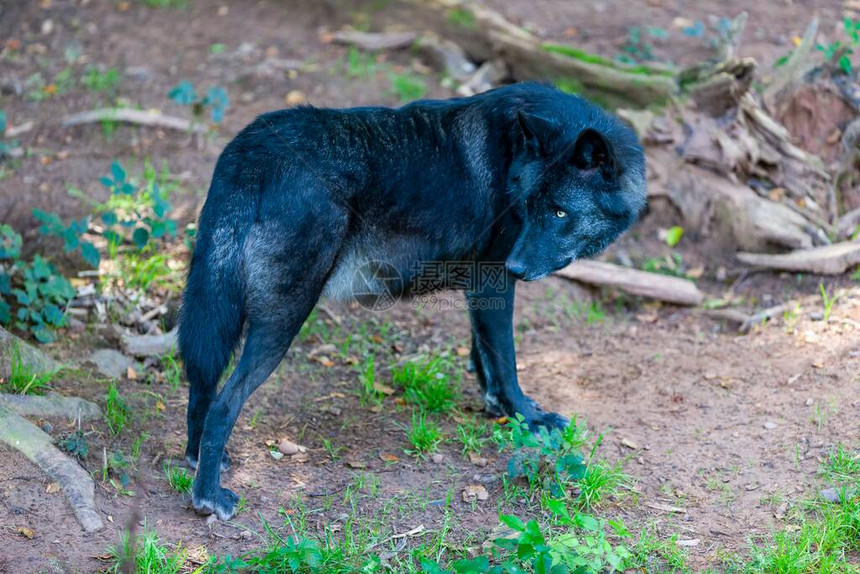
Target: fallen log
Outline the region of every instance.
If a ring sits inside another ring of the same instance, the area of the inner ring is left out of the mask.
[[[177,330],[175,329],[167,333],[159,335],[122,335],[122,345],[125,353],[132,356],[139,357],[161,356],[177,346]]]
[[[150,127],[158,127],[186,132],[205,133],[208,129],[203,125],[194,123],[184,118],[166,115],[158,110],[142,110],[122,108],[104,108],[77,113],[68,116],[62,121],[62,125],[66,127],[107,121],[125,123]]]
[[[444,38],[452,40],[464,48],[474,61],[503,60],[508,66],[514,80],[551,80],[561,87],[587,96],[610,107],[634,106],[642,108],[670,100],[679,90],[676,72],[667,69],[645,65],[629,66],[578,49],[572,46],[546,43],[524,29],[510,22],[498,12],[480,4],[464,0],[403,0],[410,10],[409,20],[421,22]]]
[[[754,266],[794,272],[803,272],[824,275],[838,275],[844,273],[853,266],[860,264],[860,242],[844,242],[837,244],[808,249],[803,249],[783,254],[771,254],[739,252],[736,257],[742,262]]]
[[[697,306],[704,300],[704,295],[693,282],[684,279],[642,271],[602,262],[584,260],[575,262],[556,272],[556,275],[575,281],[592,285],[614,287],[632,294],[680,305]]]
[[[414,32],[395,32],[377,33],[365,32],[354,30],[341,30],[331,34],[331,41],[338,44],[352,45],[362,50],[371,51],[390,50],[406,48],[412,46],[418,38],[418,34]]]
[[[103,523],[95,508],[94,487],[90,474],[74,461],[60,451],[52,444],[51,437],[35,425],[5,406],[0,405],[0,440],[23,454],[59,484],[80,524],[86,532],[93,532],[103,528]]]

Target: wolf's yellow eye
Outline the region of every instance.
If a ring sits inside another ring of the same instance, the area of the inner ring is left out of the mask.
[[[560,219],[567,217],[567,213],[565,211],[561,210],[557,210],[555,213],[556,217],[557,217]]]

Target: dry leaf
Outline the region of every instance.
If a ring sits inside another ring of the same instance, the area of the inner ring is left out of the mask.
[[[164,412],[166,409],[166,404],[160,399],[159,398],[156,402],[156,409],[160,412]]]
[[[386,395],[391,395],[396,391],[393,388],[377,381],[373,383],[373,389],[377,392]]]
[[[363,469],[367,468],[367,466],[364,462],[356,460],[347,460],[346,465],[354,469]]]
[[[59,492],[60,490],[60,486],[58,482],[50,482],[46,487],[45,493],[50,494],[54,494]]]
[[[470,349],[466,347],[458,347],[457,346],[456,351],[457,356],[464,357],[468,356],[470,352]]]
[[[133,367],[129,366],[127,370],[127,378],[130,380],[136,380],[139,378],[138,377],[137,373]]]
[[[379,458],[384,461],[393,463],[394,462],[398,462],[399,458],[396,456],[392,454],[384,453],[380,453]]]
[[[33,539],[35,535],[34,530],[30,528],[22,526],[18,526],[17,529],[17,533],[29,539]]]

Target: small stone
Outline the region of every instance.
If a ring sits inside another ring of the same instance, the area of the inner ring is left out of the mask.
[[[765,429],[769,430],[773,430],[777,428],[777,423],[772,421],[766,421],[763,425]]]
[[[248,540],[253,539],[254,535],[251,531],[247,530],[246,530],[242,532],[241,531],[240,538],[243,540]]]
[[[481,501],[486,501],[489,497],[489,493],[483,485],[477,484],[473,485],[469,485],[463,490],[462,497],[464,502]]]
[[[218,518],[216,514],[210,514],[206,519],[206,526],[211,527],[214,523],[218,521]]]
[[[285,438],[277,445],[277,450],[286,455],[293,455],[306,452],[307,448],[301,445],[299,445]]]
[[[100,349],[93,352],[85,361],[95,365],[99,374],[112,379],[120,378],[128,374],[130,368],[132,371],[135,363],[133,359],[114,349]]]
[[[819,311],[814,311],[816,312],[811,312],[809,315],[810,319],[814,321],[819,321],[823,320],[824,316],[823,312]]]
[[[445,458],[443,454],[438,453],[431,455],[431,461],[436,464],[440,464],[444,462]]]
[[[821,490],[818,495],[828,502],[835,504],[841,504],[843,500],[851,498],[857,494],[857,488],[845,487],[840,488],[834,487],[830,487]]]
[[[54,22],[50,19],[46,19],[48,20],[43,21],[41,27],[41,31],[42,35],[50,35],[54,28]]]

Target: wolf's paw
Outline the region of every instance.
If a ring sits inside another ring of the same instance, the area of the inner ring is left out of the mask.
[[[530,429],[535,429],[542,426],[550,430],[557,428],[561,430],[567,427],[569,423],[568,419],[556,413],[539,411],[530,419],[526,419]]]
[[[199,514],[204,515],[216,514],[219,520],[226,521],[234,516],[240,498],[233,491],[219,486],[217,493],[214,499],[206,496],[199,496],[195,493],[192,494],[192,505]]]
[[[227,471],[231,466],[232,462],[228,452],[225,449],[222,456],[220,466],[220,471],[223,472]],[[185,459],[187,464],[192,470],[196,470],[198,466],[198,457],[191,454],[187,454]]]

